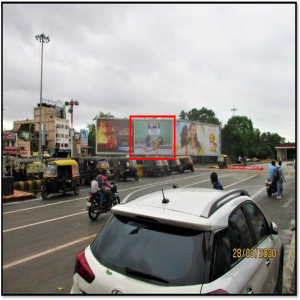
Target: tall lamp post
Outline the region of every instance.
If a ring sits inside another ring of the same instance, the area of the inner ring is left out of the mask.
[[[79,105],[79,101],[75,100],[74,102],[72,98],[70,102],[65,102],[66,107],[67,106],[71,106],[70,107],[68,111],[70,114],[71,112],[71,158],[73,154],[73,135],[72,137],[73,133],[73,106],[75,105]]]
[[[48,43],[50,40],[49,36],[46,37],[43,33],[39,35],[37,35],[35,36],[36,40],[38,40],[41,44],[41,73],[40,92],[40,105],[39,124],[39,156],[41,156],[41,146],[42,142],[41,125],[41,119],[42,101],[42,84],[43,66],[43,45],[44,43]]]
[[[236,108],[232,108],[231,111],[233,112],[233,116],[235,116],[235,111],[237,111],[237,109]]]

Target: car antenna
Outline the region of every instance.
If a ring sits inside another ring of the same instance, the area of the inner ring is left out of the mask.
[[[169,201],[169,199],[166,199],[164,195],[163,188],[162,190],[163,198],[162,203],[168,203]]]

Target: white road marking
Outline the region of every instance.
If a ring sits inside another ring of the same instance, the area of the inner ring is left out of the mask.
[[[14,231],[16,230],[25,228],[42,224],[58,220],[67,218],[78,215],[85,213],[87,213],[88,212],[85,211],[81,212],[65,216],[56,218],[43,221],[26,225],[9,229],[5,230],[3,230],[3,233],[10,232],[10,231]]]
[[[186,187],[198,184],[209,181],[210,181],[212,180],[209,179],[205,180],[191,184],[183,186],[181,187]],[[234,174],[227,174],[229,175],[219,176],[219,178],[229,177],[227,176],[231,176]]]
[[[265,190],[265,187],[263,188],[257,192],[252,196],[250,197],[254,198],[263,191]]]
[[[229,187],[237,184],[244,181],[248,180],[257,176],[258,175],[254,175],[254,176],[249,177],[234,183],[224,187],[224,188],[228,188]]]
[[[76,244],[81,242],[95,237],[97,235],[95,234],[84,238],[59,246],[48,250],[37,254],[20,260],[14,262],[3,266],[3,270],[4,270],[22,263],[35,259],[40,257],[57,251],[65,248]]]

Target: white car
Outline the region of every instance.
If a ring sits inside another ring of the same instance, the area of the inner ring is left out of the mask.
[[[179,188],[175,185],[159,185],[137,191],[127,196],[121,204],[112,208],[112,215],[90,246],[77,255],[71,294],[269,294],[282,292],[283,248],[276,225],[271,221],[270,225],[257,205],[244,190],[221,191],[212,189],[190,188]]]

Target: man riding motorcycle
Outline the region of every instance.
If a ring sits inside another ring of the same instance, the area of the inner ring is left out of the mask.
[[[97,179],[97,175],[95,172],[93,175],[93,179],[91,183],[91,192],[93,196],[93,197],[99,204],[99,209],[104,209],[104,206],[102,204],[104,196],[99,187]]]
[[[105,187],[106,186],[112,189],[112,185],[108,182],[107,177],[101,174],[99,169],[96,169],[96,172],[97,176],[96,180],[98,183],[98,187],[100,188],[102,195],[108,199],[107,208],[108,212],[109,211],[111,210],[112,202],[112,193],[110,190],[106,190]]]

